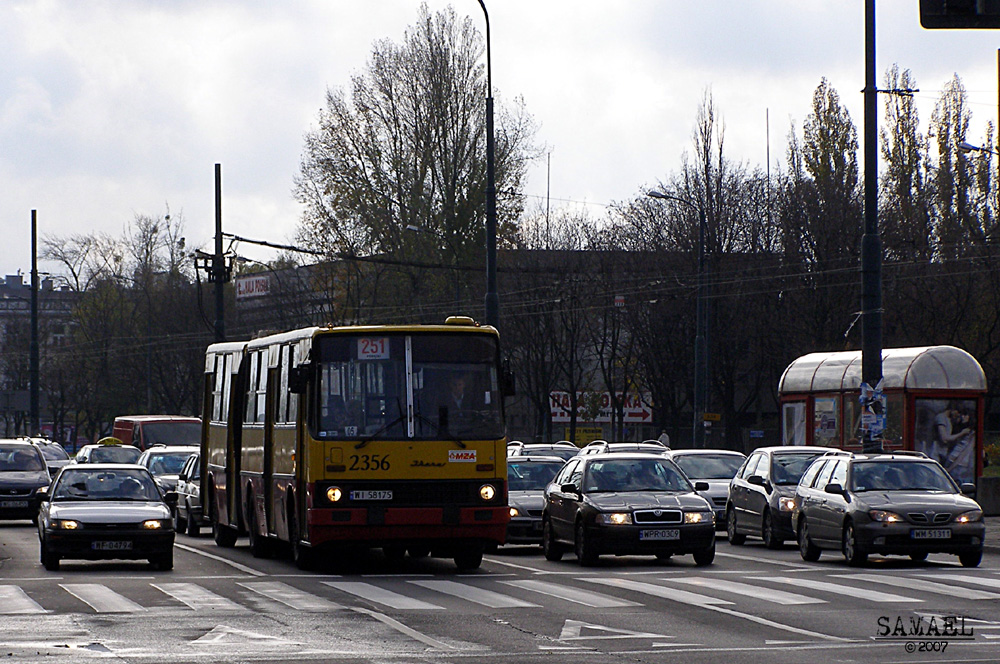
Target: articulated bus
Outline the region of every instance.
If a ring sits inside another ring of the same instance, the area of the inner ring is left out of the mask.
[[[254,556],[265,557],[289,548],[296,565],[306,570],[360,548],[381,548],[388,559],[431,555],[452,558],[460,569],[478,569],[485,547],[503,543],[508,520],[503,396],[512,392],[510,379],[501,371],[498,331],[465,317],[450,317],[444,325],[312,327],[239,342],[218,343],[208,347],[206,357],[202,449],[202,496],[218,546],[230,547],[245,533]]]

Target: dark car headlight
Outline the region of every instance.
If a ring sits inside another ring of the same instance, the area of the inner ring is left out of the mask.
[[[714,524],[715,515],[713,511],[703,512],[705,511],[698,511],[694,512],[684,512],[684,523],[689,524],[710,523]]]
[[[794,510],[795,502],[794,497],[780,497],[778,501],[778,507],[780,511],[785,512],[790,512]]]
[[[617,512],[613,513],[602,513],[598,515],[597,520],[600,523],[607,525],[630,525],[633,523],[631,514],[626,512]]]
[[[955,521],[962,524],[967,523],[973,523],[981,521],[983,517],[983,512],[979,508],[962,513],[955,518]]]
[[[869,517],[875,522],[886,523],[900,523],[904,521],[903,517],[897,513],[891,511],[874,509],[868,512]]]

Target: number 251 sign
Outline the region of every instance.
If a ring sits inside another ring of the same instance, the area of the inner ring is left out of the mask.
[[[377,360],[389,358],[389,339],[384,338],[358,338],[357,356],[359,360]]]

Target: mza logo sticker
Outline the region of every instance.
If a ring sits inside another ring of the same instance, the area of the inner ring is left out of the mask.
[[[476,462],[477,458],[476,450],[450,450],[448,457],[449,462]]]

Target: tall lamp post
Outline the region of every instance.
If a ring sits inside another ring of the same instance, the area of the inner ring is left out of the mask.
[[[486,192],[487,202],[486,237],[487,259],[487,289],[485,300],[486,324],[499,328],[499,299],[497,291],[497,229],[496,206],[494,127],[491,73],[490,30],[488,13],[483,0],[478,0],[486,20],[487,85],[486,115],[487,131],[487,188]]]
[[[706,236],[706,217],[703,207],[688,200],[659,191],[650,191],[646,195],[658,199],[679,202],[697,211],[699,218],[697,288],[696,307],[695,365],[694,378],[693,427],[692,431],[694,448],[705,448],[705,413],[707,409],[707,396],[709,353],[707,340],[708,330],[708,304],[706,296],[706,282],[707,260],[705,248]]]

